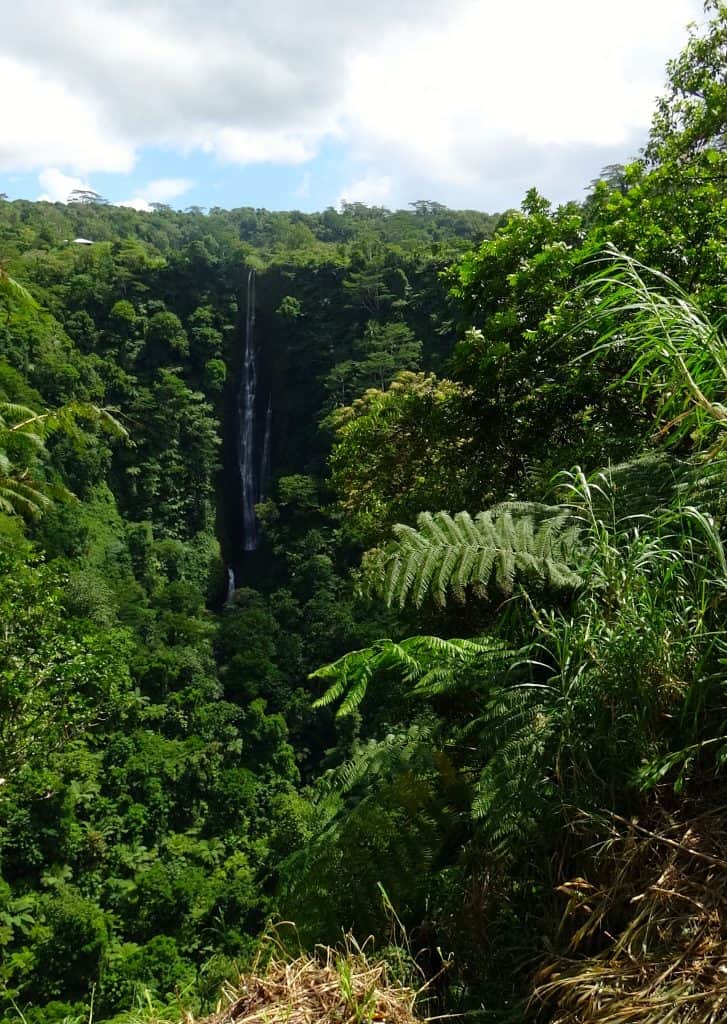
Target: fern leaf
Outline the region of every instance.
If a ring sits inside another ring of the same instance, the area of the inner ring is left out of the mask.
[[[423,696],[439,694],[457,689],[461,683],[462,670],[474,666],[481,675],[503,672],[518,654],[502,642],[492,638],[477,640],[454,639],[448,640],[434,636],[415,636],[401,641],[381,640],[370,647],[352,652],[312,673],[309,679],[323,679],[329,682],[328,690],[314,702],[314,707],[325,707],[341,699],[337,714],[342,717],[351,714],[365,697],[369,684],[377,673],[396,671],[410,688],[411,695]]]
[[[419,514],[416,528],[401,525],[394,527],[395,539],[388,547],[369,553],[364,562],[364,572],[370,588],[379,593],[389,605],[403,606],[410,600],[418,607],[430,596],[442,606],[450,593],[461,601],[469,588],[484,597],[492,583],[501,593],[510,594],[519,576],[565,588],[578,587],[583,581],[575,566],[579,552],[580,527],[571,509],[555,506],[510,503],[479,514],[474,520],[466,511],[452,516],[446,512]]]

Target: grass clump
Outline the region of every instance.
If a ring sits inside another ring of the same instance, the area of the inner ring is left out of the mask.
[[[225,988],[222,1001],[215,1013],[196,1024],[385,1024],[412,1024],[421,1019],[414,1011],[420,991],[394,980],[390,966],[386,961],[373,959],[350,938],[342,950],[320,945],[312,955],[303,953],[293,960],[280,955],[261,958],[253,969]]]
[[[570,932],[570,950],[542,971],[536,997],[549,1005],[552,1024],[722,1024],[727,1018],[727,824],[723,800],[720,807],[677,818],[662,812],[659,821],[649,827],[613,816],[610,837],[602,844],[600,877],[595,884],[578,877],[561,888],[568,900],[563,929]]]

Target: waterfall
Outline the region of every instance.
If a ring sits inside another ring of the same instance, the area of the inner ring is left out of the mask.
[[[258,543],[257,528],[254,506],[257,502],[259,489],[255,477],[255,406],[257,379],[257,371],[254,332],[255,320],[255,270],[248,271],[245,334],[245,345],[238,397],[239,428],[238,445],[238,459],[241,487],[243,525],[243,546],[245,551],[255,551]]]
[[[233,600],[235,589],[235,576],[234,571],[231,567],[227,567],[227,588],[226,592],[225,605],[229,605]]]
[[[266,490],[269,479],[270,471],[270,452],[271,438],[272,416],[272,396],[269,394],[266,412],[264,436],[261,459],[259,485],[259,501],[262,502],[266,496]]]
[[[254,509],[256,504],[264,500],[270,475],[272,419],[272,396],[269,392],[264,420],[258,413],[257,402],[258,370],[255,330],[256,279],[254,270],[249,269],[247,279],[244,349],[237,395],[237,461],[241,491],[243,551],[254,552],[258,546],[258,526]],[[255,438],[262,434],[262,444]]]

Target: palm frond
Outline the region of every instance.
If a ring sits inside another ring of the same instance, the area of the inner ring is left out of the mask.
[[[72,402],[56,409],[39,412],[22,404],[0,401],[0,510],[8,514],[15,514],[30,518],[36,517],[56,498],[67,500],[72,498],[71,492],[60,483],[46,481],[43,466],[47,438],[56,433],[64,433],[81,444],[86,444],[91,436],[84,426],[90,423],[97,424],[104,432],[116,438],[127,439],[129,434],[111,410],[88,403]]]
[[[96,424],[102,431],[112,437],[125,440],[129,433],[110,409],[83,402],[69,402],[63,406],[35,416],[31,423],[38,423],[45,434],[61,432],[83,440],[87,435],[82,424]]]
[[[33,438],[40,442],[50,434],[61,431],[73,436],[81,436],[83,432],[79,424],[88,423],[96,424],[106,433],[113,437],[124,439],[128,439],[128,432],[111,409],[84,402],[70,402],[58,408],[39,412],[26,406],[15,403],[0,401],[0,438],[4,431]]]
[[[13,429],[25,421],[33,421],[38,415],[36,411],[27,406],[20,404],[7,401],[0,401],[0,426],[9,429]]]

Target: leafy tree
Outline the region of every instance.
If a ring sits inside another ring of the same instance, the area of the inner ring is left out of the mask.
[[[705,155],[707,167],[717,171],[727,123],[727,87],[723,78],[727,49],[727,9],[721,0],[705,0],[705,12],[713,15],[705,32],[700,34],[693,25],[688,43],[679,56],[668,63],[668,90],[658,101],[645,156],[651,163],[689,159]]]
[[[227,367],[223,360],[217,359],[209,359],[205,365],[205,376],[204,380],[207,390],[213,393],[221,391],[227,378]]]
[[[102,631],[82,621],[68,620],[65,612],[63,586],[69,582],[54,570],[23,564],[1,554],[0,598],[4,628],[0,682],[2,694],[0,774],[5,779],[21,769],[28,758],[68,742],[72,736],[82,734],[128,698],[128,635],[121,631]]]
[[[159,311],[150,318],[148,326],[147,341],[152,357],[158,362],[162,353],[170,352],[179,356],[187,356],[189,352],[189,342],[179,317],[171,311]]]
[[[70,204],[93,205],[106,205],[107,200],[97,192],[87,189],[73,189],[69,195],[67,202]]]
[[[42,478],[42,457],[45,452],[45,440],[54,433],[61,432],[83,443],[88,439],[78,422],[97,423],[116,437],[127,437],[126,431],[114,416],[106,410],[89,405],[75,403],[56,410],[38,413],[24,406],[8,403],[0,403],[0,509],[7,513],[18,513],[29,517],[37,515],[50,504],[52,495],[68,497],[69,493],[61,486],[50,484]]]
[[[347,517],[347,526],[367,543],[380,537],[395,520],[411,520],[438,495],[440,502],[466,503],[465,496],[478,490],[477,477],[473,439],[468,433],[466,390],[453,381],[436,379],[433,375],[405,373],[399,374],[386,391],[369,390],[351,406],[336,410],[331,418],[336,430],[336,442],[331,457],[332,479]]]
[[[405,370],[416,370],[420,364],[422,344],[414,339],[413,331],[403,322],[380,323],[369,320],[362,340],[356,346],[356,359],[338,362],[327,375],[326,386],[344,404],[347,396],[361,393],[369,388],[376,387],[383,390],[397,374]]]

